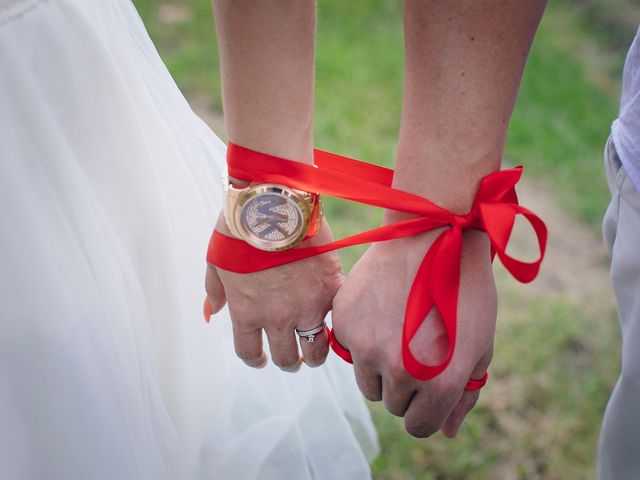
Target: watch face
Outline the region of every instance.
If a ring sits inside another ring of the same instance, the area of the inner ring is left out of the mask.
[[[304,202],[296,192],[280,187],[262,185],[259,189],[249,192],[241,205],[239,222],[246,235],[245,240],[258,248],[266,250],[279,250],[290,248],[299,242],[304,235],[307,217],[307,208]]]

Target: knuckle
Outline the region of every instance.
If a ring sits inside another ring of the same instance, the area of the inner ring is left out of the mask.
[[[405,413],[405,410],[397,404],[390,402],[385,398],[384,401],[384,405],[386,410],[391,414],[398,417],[403,417]]]
[[[311,368],[316,368],[321,366],[325,363],[326,359],[326,357],[319,359],[310,360],[305,357],[305,364]]]
[[[249,357],[240,357],[241,360],[247,365],[252,367],[256,367],[260,366],[264,364],[263,360],[261,356],[253,356]]]
[[[364,363],[373,365],[378,363],[379,355],[378,349],[372,341],[360,341],[352,346],[351,345],[351,349],[358,358]]]
[[[435,422],[429,419],[410,419],[405,417],[405,428],[408,433],[412,436],[416,438],[427,438],[439,431],[441,426],[439,422]]]
[[[449,399],[460,394],[463,390],[468,380],[468,378],[458,374],[453,375],[448,375],[437,382],[435,391],[438,397],[445,399]]]
[[[356,382],[361,392],[366,399],[372,402],[378,402],[382,400],[382,394],[381,390],[377,384],[373,381],[367,382],[365,378],[360,375],[356,375]]]
[[[450,410],[438,405],[438,401],[435,402],[431,395],[419,394],[414,399],[405,414],[404,423],[406,431],[412,436],[418,438],[425,438],[429,437],[440,430]]]
[[[244,360],[244,363],[249,366],[255,368],[260,368],[265,365],[261,358],[257,358],[259,359],[249,360]]]
[[[369,401],[374,402],[378,402],[382,400],[382,397],[379,392],[374,390],[365,388],[361,388],[361,392],[365,398]]]
[[[479,365],[480,368],[481,366],[481,370],[486,371],[489,367],[493,359],[494,351],[492,347],[485,355],[482,359]]]
[[[254,348],[239,347],[235,349],[238,357],[247,363],[258,363],[261,358],[261,352]]]
[[[463,397],[463,409],[459,416],[463,418],[470,411],[474,408],[477,402],[479,397],[479,391],[475,391],[470,394]]]
[[[255,314],[256,310],[255,309],[247,308],[243,302],[239,302],[229,299],[228,302],[231,319],[234,325],[234,328],[238,329],[242,333],[247,332],[253,329],[253,326],[258,324]]]
[[[298,356],[291,354],[281,354],[279,355],[274,355],[272,358],[273,363],[281,369],[285,369],[290,368],[296,365],[298,361]]]
[[[318,350],[314,350],[310,352],[306,352],[304,355],[304,359],[306,364],[311,367],[316,367],[320,366],[325,363],[326,359],[328,355],[328,349]]]
[[[409,376],[405,369],[401,358],[395,357],[386,361],[389,382],[395,385],[407,383]]]
[[[272,334],[280,336],[286,336],[293,335],[295,320],[295,316],[285,313],[281,313],[277,314],[265,314],[263,321]]]

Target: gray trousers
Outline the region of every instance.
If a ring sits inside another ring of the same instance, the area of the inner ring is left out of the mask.
[[[638,342],[640,338],[640,194],[628,177],[618,158],[613,142],[609,139],[605,151],[605,167],[612,198],[603,221],[603,232],[605,243],[612,253],[611,276],[622,333],[622,367],[621,372],[605,411],[599,443],[598,460],[598,479],[603,480],[640,480],[640,347]]]

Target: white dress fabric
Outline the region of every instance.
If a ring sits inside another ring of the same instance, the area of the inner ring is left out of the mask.
[[[222,201],[218,179],[224,166],[225,146],[189,108],[157,54],[130,0],[0,0],[0,476],[3,480],[316,479],[369,479],[369,461],[377,451],[375,432],[348,365],[333,356],[325,367],[287,374],[272,366],[257,371],[246,366],[234,355],[229,317],[226,308],[207,326],[202,319],[206,245]]]

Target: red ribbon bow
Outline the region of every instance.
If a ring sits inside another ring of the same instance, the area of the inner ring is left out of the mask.
[[[455,351],[457,307],[463,230],[469,228],[484,230],[490,239],[493,255],[497,254],[505,267],[518,280],[524,283],[532,281],[536,276],[545,253],[547,232],[544,222],[531,211],[519,205],[515,189],[523,170],[520,166],[491,173],[482,179],[471,210],[465,215],[454,214],[422,197],[391,188],[394,171],[320,150],[314,150],[315,166],[276,157],[242,147],[229,142],[227,152],[229,175],[237,179],[286,185],[290,187],[417,215],[417,217],[372,229],[325,245],[299,248],[277,252],[268,252],[257,249],[242,241],[214,231],[209,244],[207,260],[220,268],[238,273],[249,273],[274,267],[349,246],[404,237],[447,226],[429,249],[420,265],[408,296],[404,319],[402,339],[402,357],[405,370],[417,379],[426,380],[434,378],[447,368]],[[413,354],[409,345],[428,313],[435,306],[439,309],[448,337],[448,354],[442,362],[436,365],[422,364]],[[540,252],[539,260],[532,262],[522,262],[508,255],[506,249],[517,214],[521,215],[529,221],[537,236]],[[351,355],[330,332],[331,349],[346,361],[352,363]],[[487,374],[480,380],[471,379],[465,388],[470,390],[481,388],[487,380]]]

